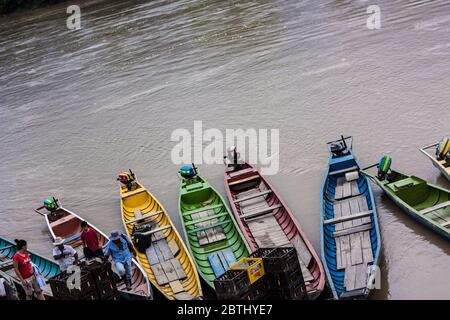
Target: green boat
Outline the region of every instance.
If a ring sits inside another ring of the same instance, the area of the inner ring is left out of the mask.
[[[179,200],[179,211],[187,244],[196,264],[199,273],[208,285],[214,288],[213,281],[227,271],[232,264],[248,256],[250,251],[248,245],[239,228],[230,210],[221,196],[210,184],[198,175],[195,166],[184,166],[180,168],[179,174],[181,178]]]
[[[361,169],[361,173],[367,176],[379,186],[387,195],[391,199],[404,211],[417,221],[449,240],[450,240],[450,190],[429,183],[421,178],[414,176],[410,176],[390,169],[390,165],[391,159],[387,165],[384,156],[380,163]],[[368,169],[378,167],[378,174],[370,174]]]

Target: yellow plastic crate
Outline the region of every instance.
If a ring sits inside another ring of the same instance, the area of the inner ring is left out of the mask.
[[[247,274],[251,284],[253,283],[265,275],[265,272],[262,258],[243,258],[234,264],[230,266],[231,270],[243,270],[247,271]]]

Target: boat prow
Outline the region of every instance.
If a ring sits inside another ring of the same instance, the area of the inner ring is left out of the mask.
[[[429,150],[438,146],[438,142],[434,144],[423,147],[419,149],[424,155],[428,157],[436,168],[446,177],[449,182],[450,180],[450,161],[448,160],[441,160],[437,159],[435,155],[429,153]]]

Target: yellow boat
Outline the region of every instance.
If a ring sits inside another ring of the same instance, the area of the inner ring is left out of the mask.
[[[134,173],[130,169],[130,173],[121,173],[118,180],[123,183],[120,188],[121,214],[125,230],[132,241],[137,255],[137,260],[146,272],[151,283],[167,298],[171,300],[184,300],[197,299],[203,296],[199,277],[194,263],[185,245],[166,211],[160,202],[145,188],[136,180]],[[127,174],[131,180],[125,184],[120,178]]]

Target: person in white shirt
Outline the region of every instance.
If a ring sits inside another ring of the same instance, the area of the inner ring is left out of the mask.
[[[54,242],[53,255],[54,259],[59,263],[60,268],[62,272],[66,272],[68,267],[72,265],[78,265],[78,255],[75,249],[68,245],[64,245],[65,239],[61,238],[62,237],[57,237]]]

